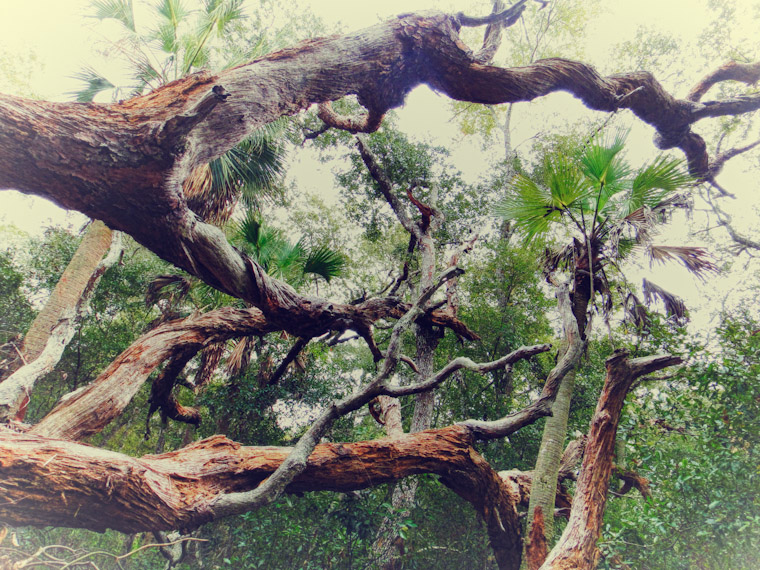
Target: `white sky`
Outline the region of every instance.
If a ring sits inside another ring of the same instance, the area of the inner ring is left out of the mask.
[[[34,91],[46,99],[68,100],[66,93],[78,87],[70,77],[85,64],[95,60],[93,50],[101,39],[102,29],[94,26],[94,20],[82,17],[90,0],[37,0],[29,4],[0,0],[0,53],[35,53],[43,67],[30,78]],[[605,13],[593,23],[587,52],[592,60],[603,60],[617,42],[632,39],[637,28],[644,24],[675,37],[694,37],[709,23],[703,0],[609,0],[603,2]],[[481,152],[477,141],[462,141],[456,127],[450,120],[448,101],[424,89],[417,89],[400,112],[402,128],[408,132],[423,133],[433,141],[450,146],[453,139],[454,157],[462,171],[481,172],[488,168],[488,155]],[[486,14],[490,9],[490,1],[466,0],[459,2],[447,0],[384,0],[378,3],[355,0],[302,0],[301,5],[307,5],[329,25],[341,23],[346,31],[368,26],[399,13],[431,9],[464,10],[473,14]],[[14,192],[3,192],[0,196],[0,224],[13,223],[25,231],[36,233],[51,222],[81,225],[84,217],[64,214],[54,206],[40,199],[21,196]],[[534,103],[521,105],[517,111],[515,144],[544,127],[541,117],[549,110],[561,109],[563,116],[580,116],[584,111],[580,103],[565,95],[556,95]],[[742,198],[725,206],[738,215],[750,213],[753,226],[758,214],[752,209],[757,186],[755,174],[743,172],[741,162],[727,169],[722,181]],[[294,164],[294,171],[303,184],[319,192],[333,185],[329,169],[305,157]],[[692,279],[677,270],[664,270],[655,278],[667,288],[675,285],[694,306],[705,297],[705,289],[694,284]],[[655,150],[651,142],[651,130],[641,127],[632,134],[633,158],[652,156]],[[731,285],[724,277],[712,284],[714,294]],[[0,84],[0,93],[7,87]]]

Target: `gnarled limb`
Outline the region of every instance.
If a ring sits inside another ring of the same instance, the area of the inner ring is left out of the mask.
[[[78,440],[98,432],[123,411],[137,391],[154,369],[167,359],[191,351],[196,352],[206,345],[236,337],[270,332],[278,329],[270,325],[258,309],[252,308],[243,310],[226,307],[202,315],[165,323],[143,335],[108,366],[89,386],[66,397],[30,431],[40,436]]]
[[[613,464],[615,438],[622,408],[628,391],[637,378],[661,369],[681,363],[681,358],[669,355],[657,355],[629,360],[627,350],[618,349],[606,362],[607,374],[603,390],[593,417],[569,522],[559,541],[541,568],[543,570],[590,570],[596,567],[600,555],[597,544],[599,538]]]
[[[532,100],[556,91],[569,91],[591,108],[607,112],[626,107],[657,130],[660,148],[680,147],[686,154],[692,173],[702,177],[710,166],[703,139],[691,131],[691,125],[702,117],[750,112],[760,108],[760,94],[722,102],[697,102],[674,98],[649,74],[641,72],[602,77],[587,64],[552,58],[522,68],[508,69],[484,65],[476,61],[458,37],[459,18],[445,14],[405,15],[354,34],[308,41],[215,75],[203,71],[169,84],[145,96],[110,105],[30,101],[8,96],[0,96],[0,186],[47,197],[67,208],[80,211],[130,235],[157,254],[220,289],[257,305],[271,318],[278,319],[279,308],[266,304],[283,299],[286,312],[298,307],[314,329],[323,315],[331,312],[350,323],[348,312],[324,300],[304,298],[263,279],[255,266],[227,243],[221,231],[203,223],[188,208],[180,185],[194,168],[219,156],[262,125],[281,116],[294,114],[314,103],[325,103],[355,93],[361,104],[377,113],[400,105],[409,91],[422,82],[455,99],[492,104]],[[215,98],[222,86],[230,96],[223,102]],[[210,111],[203,102],[214,100],[216,105]],[[187,128],[168,128],[179,121]]]

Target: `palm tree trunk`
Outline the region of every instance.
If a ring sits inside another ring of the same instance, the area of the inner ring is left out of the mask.
[[[0,381],[0,421],[10,420],[23,421],[32,388],[36,380],[53,369],[60,359],[65,348],[73,336],[75,324],[85,307],[102,273],[118,259],[118,253],[114,252],[101,263],[102,258],[112,245],[112,231],[100,221],[93,221],[78,248],[47,302],[33,322],[24,339],[21,357],[6,367],[4,376]]]
[[[533,515],[538,506],[545,515],[544,520],[544,535],[549,542],[553,534],[553,517],[560,461],[564,449],[570,406],[575,382],[576,370],[572,369],[565,377],[560,385],[552,410],[553,415],[547,418],[543,433],[531,487],[529,507],[529,533],[532,526]]]
[[[549,545],[553,536],[554,510],[559,470],[565,442],[570,408],[577,370],[573,368],[561,382],[552,410],[552,415],[547,418],[544,429],[534,472],[529,504],[527,536],[531,535],[532,525],[535,511],[538,506],[544,515],[544,538]],[[587,319],[587,312],[590,299],[590,277],[581,271],[576,271],[572,304],[572,310],[578,325],[579,332],[584,338]],[[559,358],[567,351],[567,345],[564,341],[560,348]]]

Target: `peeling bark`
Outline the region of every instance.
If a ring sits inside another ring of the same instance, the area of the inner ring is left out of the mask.
[[[268,477],[290,453],[291,448],[263,447],[244,447],[221,436],[214,436],[177,451],[138,459],[76,443],[2,430],[0,436],[0,486],[4,500],[0,506],[0,521],[15,525],[57,525],[102,531],[108,528],[129,532],[192,528],[216,518],[215,501],[221,496],[253,489]],[[509,521],[513,513],[507,506],[515,498],[506,488],[494,484],[496,475],[471,447],[472,435],[464,428],[454,426],[396,438],[356,443],[319,444],[309,458],[306,469],[287,486],[287,492],[294,493],[316,490],[352,491],[394,481],[414,474],[433,473],[446,477],[446,483],[459,493],[481,503],[480,509],[492,509],[492,504],[502,504],[501,521]],[[484,490],[504,492],[504,498],[493,503],[475,497],[474,489],[459,489],[464,484],[476,484]]]
[[[591,570],[597,567],[600,555],[597,544],[602,528],[603,517],[613,465],[615,437],[624,401],[634,381],[639,377],[682,362],[680,358],[668,355],[659,355],[629,360],[627,351],[620,349],[606,361],[607,374],[603,390],[593,417],[569,522],[560,539],[549,555],[541,570]]]
[[[226,307],[199,316],[165,323],[142,336],[110,364],[92,383],[81,390],[64,397],[51,412],[32,428],[31,433],[47,437],[78,440],[98,432],[121,413],[153,370],[166,360],[191,349],[197,351],[206,345],[239,336],[262,334],[275,330],[256,308],[242,310]]]

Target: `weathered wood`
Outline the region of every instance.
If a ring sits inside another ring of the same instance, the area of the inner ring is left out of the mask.
[[[215,436],[174,452],[138,458],[75,443],[0,429],[0,522],[15,525],[54,525],[85,528],[101,531],[111,527],[125,533],[195,527],[216,518],[214,507],[220,496],[254,489],[270,475],[290,453],[291,448],[265,447],[244,447],[221,436]],[[491,524],[500,519],[506,530],[493,531],[502,548],[519,540],[519,536],[506,538],[508,533],[519,531],[519,523],[514,505],[515,498],[499,477],[471,447],[473,437],[465,428],[454,426],[390,439],[353,443],[319,444],[310,456],[305,470],[285,490],[290,493],[318,490],[345,491],[362,489],[421,473],[434,473],[442,476],[446,484],[475,505]]]
[[[615,437],[625,399],[634,381],[644,375],[682,362],[681,358],[668,355],[659,355],[629,360],[627,350],[619,349],[606,362],[607,373],[604,386],[593,417],[569,521],[559,541],[551,551],[541,570],[593,570],[597,566],[600,555],[597,543],[600,536],[613,465]]]

